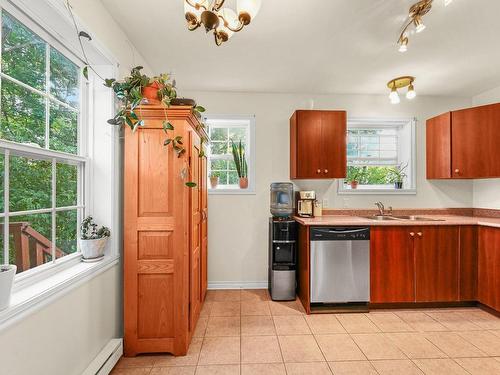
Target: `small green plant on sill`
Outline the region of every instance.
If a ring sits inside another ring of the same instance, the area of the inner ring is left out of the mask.
[[[89,216],[83,220],[80,227],[81,239],[84,240],[102,239],[100,238],[110,237],[110,229],[102,225],[99,229],[98,226],[94,221],[92,216]]]
[[[390,183],[402,183],[407,176],[407,175],[405,171],[408,166],[408,163],[404,164],[406,165],[401,164],[395,167],[389,169],[387,176],[387,181]]]

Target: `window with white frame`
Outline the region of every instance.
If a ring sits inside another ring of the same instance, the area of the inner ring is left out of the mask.
[[[348,121],[347,148],[347,176],[345,180],[341,181],[339,189],[342,192],[371,192],[375,191],[388,192],[413,192],[415,188],[415,120],[357,120],[353,119]]]
[[[208,161],[209,191],[213,193],[220,192],[253,192],[255,187],[255,172],[254,168],[255,160],[254,133],[254,126],[255,120],[254,116],[207,116],[205,120],[208,128],[208,132],[211,142],[207,155]],[[232,153],[232,145],[233,143],[239,147],[240,141],[244,151],[247,167],[247,175],[249,183],[248,188],[244,189],[240,189],[239,182],[239,177]]]
[[[85,108],[85,89],[81,79],[82,64],[61,46],[36,32],[29,26],[4,9],[1,9],[0,127],[0,233],[1,241],[0,264],[16,264],[18,274],[48,263],[54,263],[67,256],[77,253],[78,225],[84,212],[84,177],[86,161],[80,129],[82,112]]]

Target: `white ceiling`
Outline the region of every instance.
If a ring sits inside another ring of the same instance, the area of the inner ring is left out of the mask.
[[[265,92],[310,93],[324,94],[337,93],[387,93],[386,82],[400,75],[416,75],[416,89],[420,95],[472,96],[500,85],[500,51],[498,39],[500,32],[500,0],[455,0],[449,7],[444,7],[444,0],[434,0],[434,7],[424,19],[427,29],[422,33],[411,37],[408,52],[404,54],[397,51],[396,41],[403,21],[413,0],[263,0],[261,11],[249,27],[234,35],[229,42],[219,48],[214,44],[212,34],[206,35],[202,29],[191,32],[186,29],[182,0],[101,0],[156,73],[173,72],[180,89]],[[227,4],[234,5],[235,0],[226,0]]]

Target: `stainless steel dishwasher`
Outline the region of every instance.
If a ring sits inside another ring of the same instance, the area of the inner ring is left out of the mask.
[[[370,299],[370,231],[369,227],[311,227],[310,232],[310,279],[311,303],[335,304],[356,303],[368,303]]]

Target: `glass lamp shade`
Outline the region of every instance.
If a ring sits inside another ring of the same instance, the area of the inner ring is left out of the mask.
[[[396,104],[400,103],[400,98],[396,89],[392,89],[390,94],[389,97],[390,101],[392,104]]]
[[[229,8],[225,8],[221,10],[220,9],[219,13],[227,22],[230,27],[234,29],[236,29],[239,25],[239,21],[237,15],[235,11]],[[222,21],[222,19],[217,28],[217,32],[222,32],[226,34],[229,40],[234,33],[233,31],[226,27]]]
[[[410,85],[408,89],[408,91],[406,95],[406,98],[410,100],[415,98],[417,95],[415,90],[414,89],[413,85]]]
[[[255,17],[260,9],[261,5],[261,0],[238,0],[237,3],[238,14],[245,13],[249,14],[252,20]]]
[[[198,20],[200,19],[201,13],[205,10],[201,7],[197,8],[192,6],[185,0],[184,1],[184,6],[185,14],[190,13],[195,15]],[[192,0],[190,1],[194,4],[198,4],[202,6],[208,7],[208,0]]]

